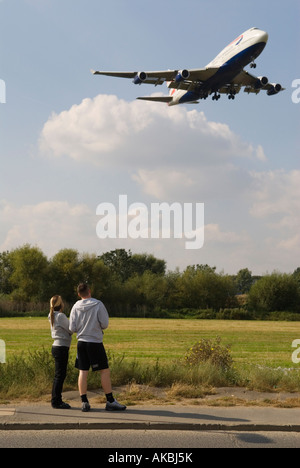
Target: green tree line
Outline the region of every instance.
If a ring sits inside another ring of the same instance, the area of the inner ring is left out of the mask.
[[[91,286],[93,295],[104,302],[112,315],[134,316],[134,314],[148,316],[164,316],[180,314],[198,317],[212,318],[219,314],[220,318],[226,318],[226,311],[236,311],[237,319],[244,312],[245,318],[250,317],[251,313],[287,312],[300,313],[300,267],[292,275],[275,272],[256,278],[247,268],[240,270],[235,276],[216,272],[216,268],[208,265],[190,265],[183,271],[166,271],[166,262],[147,254],[132,254],[131,250],[118,249],[101,255],[81,253],[74,249],[62,249],[50,259],[37,247],[27,244],[19,248],[0,253],[0,314],[4,315],[6,310],[16,308],[20,311],[28,310],[28,305],[37,304],[46,311],[50,298],[55,294],[60,294],[68,304],[72,305],[77,300],[76,287],[79,282],[87,282]]]

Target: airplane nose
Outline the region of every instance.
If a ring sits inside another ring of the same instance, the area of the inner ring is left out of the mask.
[[[267,43],[268,41],[269,36],[267,32],[261,31],[261,41]]]

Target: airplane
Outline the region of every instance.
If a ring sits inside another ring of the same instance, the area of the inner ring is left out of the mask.
[[[265,90],[269,96],[275,95],[284,90],[281,84],[270,83],[266,76],[256,77],[243,69],[250,64],[250,68],[256,68],[255,61],[265,48],[268,40],[269,34],[255,27],[248,30],[239,36],[217,55],[218,56],[204,68],[143,72],[129,72],[91,71],[93,75],[102,75],[113,77],[133,79],[133,83],[137,85],[145,84],[162,85],[165,81],[170,90],[168,96],[150,96],[136,98],[140,100],[165,103],[169,106],[188,103],[198,104],[200,99],[207,99],[211,94],[214,101],[218,101],[222,94],[227,94],[230,100],[233,100],[243,87],[245,92],[258,94],[261,90]]]

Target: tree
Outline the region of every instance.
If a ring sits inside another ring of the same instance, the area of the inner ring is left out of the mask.
[[[82,277],[82,273],[80,270],[80,260],[78,251],[74,249],[70,249],[66,248],[61,250],[51,259],[50,266],[50,278],[52,291],[50,297],[57,294],[60,295],[68,302],[73,302],[77,299],[76,292],[76,288]]]
[[[237,292],[239,294],[246,294],[249,292],[253,282],[252,273],[248,268],[244,268],[246,269],[241,269],[237,274],[235,281]]]
[[[215,310],[230,306],[234,299],[234,285],[232,279],[228,276],[215,273],[215,268],[212,268],[207,265],[198,265],[196,266],[189,266],[184,272],[178,282],[180,291],[180,299],[179,303],[181,307],[200,309],[206,309],[211,308]]]
[[[12,286],[10,280],[13,270],[12,266],[10,253],[8,251],[0,253],[0,294],[10,294],[12,291]]]
[[[132,254],[131,250],[127,251],[124,249],[118,249],[105,253],[99,257],[104,263],[115,275],[119,279],[123,282],[127,281],[132,276],[136,274],[141,276],[144,272],[149,271],[154,274],[163,275],[165,274],[166,266],[166,261],[155,258],[153,255],[143,254]]]
[[[296,311],[300,312],[300,293],[298,284],[296,278],[291,275],[276,272],[263,277],[252,286],[249,295],[249,306],[253,309],[257,311],[271,312],[272,311]]]
[[[126,287],[128,291],[131,291],[131,302],[129,297],[128,300],[134,305],[139,304],[141,305],[145,305],[151,308],[160,307],[164,307],[164,302],[166,291],[166,282],[165,278],[159,275],[155,274],[148,270],[141,275],[134,274],[126,283]],[[136,302],[134,303],[132,302],[132,298]]]
[[[10,282],[13,289],[13,296],[15,299],[28,302],[45,299],[45,279],[48,274],[48,259],[38,247],[31,247],[28,243],[22,247],[13,250],[9,255],[12,268],[12,273],[10,277]]]
[[[89,284],[93,296],[99,299],[107,300],[106,299],[110,291],[112,284],[110,271],[108,267],[104,265],[103,261],[99,259],[96,255],[92,254],[82,254],[80,258],[80,262],[78,270],[78,274],[80,275],[80,281],[83,281]]]
[[[141,275],[147,271],[152,273],[156,275],[165,275],[166,269],[166,261],[155,258],[153,255],[143,254],[133,254],[130,260],[131,266],[131,274],[136,274]]]
[[[127,280],[131,275],[131,265],[130,261],[132,256],[131,250],[127,253],[125,249],[116,249],[116,250],[105,253],[99,257],[103,262],[111,271],[118,278],[123,282]]]
[[[293,273],[293,277],[295,278],[298,283],[298,284],[300,288],[300,267],[298,267]]]

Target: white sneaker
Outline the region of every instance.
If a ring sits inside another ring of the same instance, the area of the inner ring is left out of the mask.
[[[113,403],[107,402],[106,404],[106,408],[104,408],[108,411],[122,411],[126,410],[126,406],[121,404],[116,400],[115,399]]]

